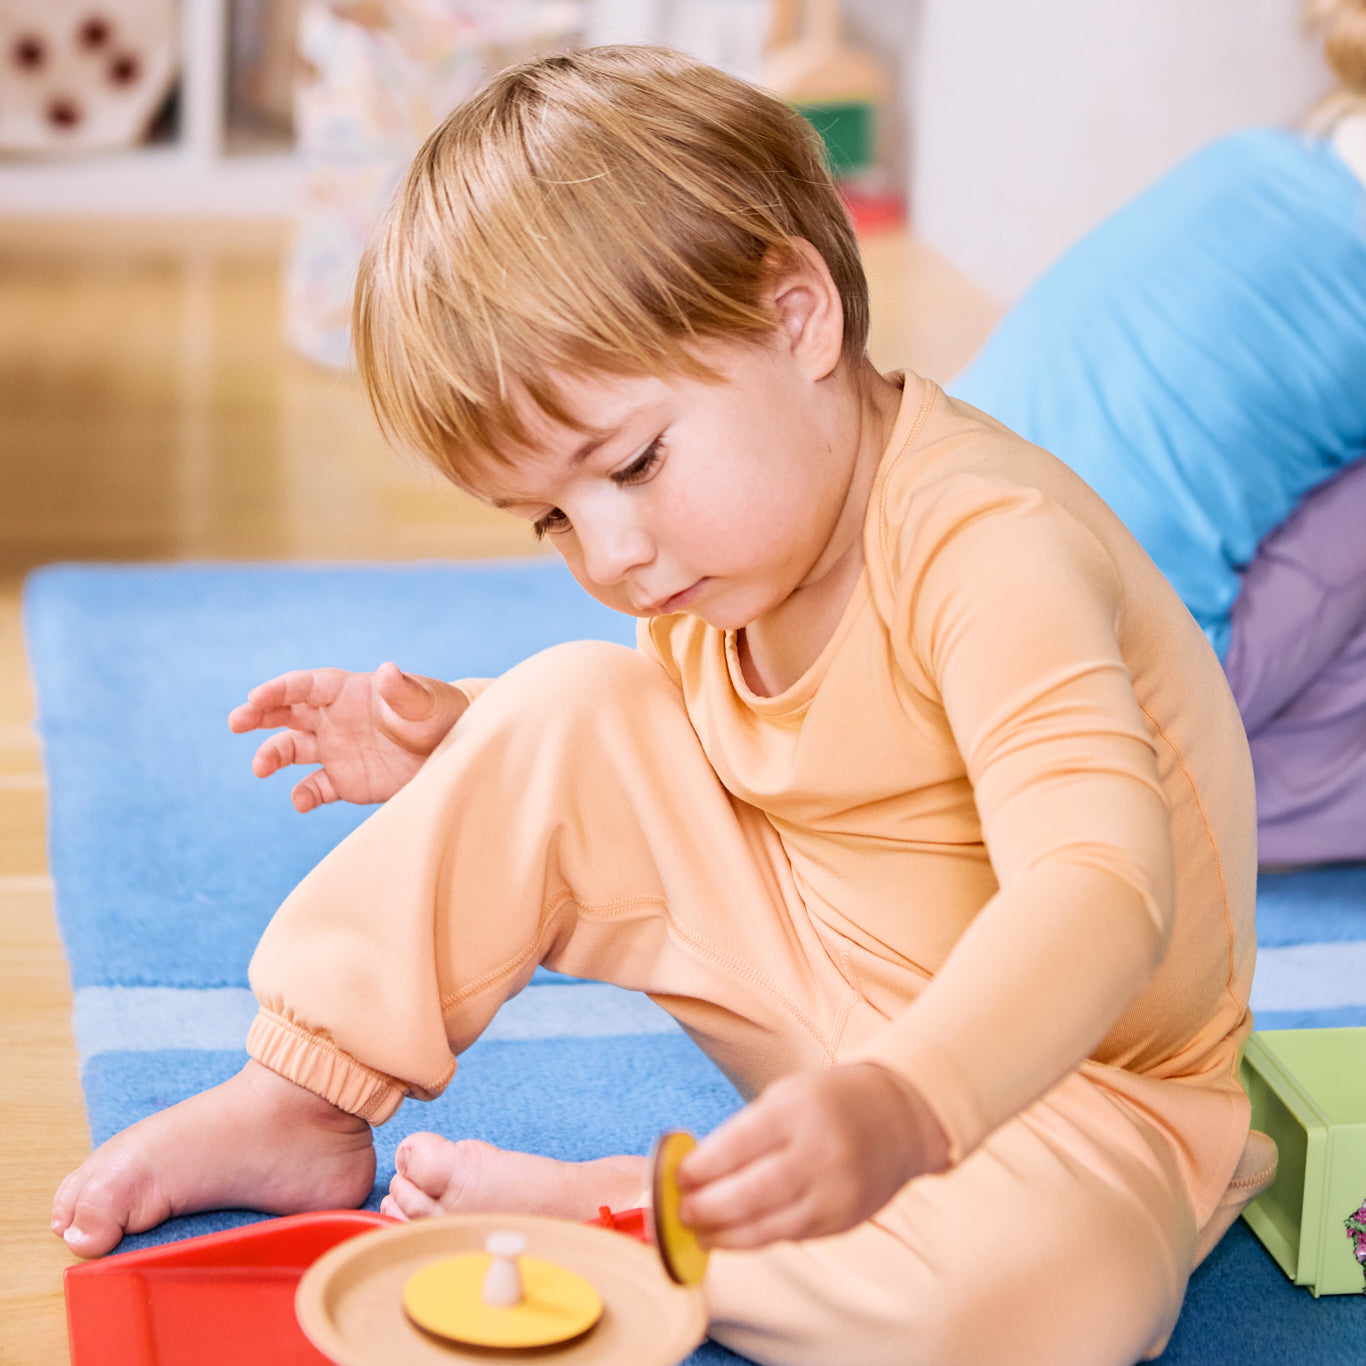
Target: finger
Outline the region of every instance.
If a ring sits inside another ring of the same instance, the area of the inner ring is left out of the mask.
[[[677,1172],[680,1189],[687,1191],[717,1180],[782,1147],[787,1140],[786,1132],[774,1122],[762,1097],[732,1116],[708,1136],[684,1158]]]
[[[306,813],[321,805],[335,802],[338,798],[336,791],[325,770],[319,769],[302,779],[292,790],[291,797],[295,809],[301,813]]]
[[[290,671],[256,686],[248,694],[248,703],[264,712],[301,705],[324,706],[334,699],[345,676],[343,671],[333,668]]]
[[[301,704],[284,706],[260,712],[258,727],[268,729],[283,727],[311,731],[316,730],[321,712],[320,708]]]
[[[272,735],[260,745],[252,761],[252,771],[257,777],[264,778],[289,765],[314,763],[319,762],[319,747],[315,736],[305,732],[283,731]]]
[[[381,698],[397,716],[405,720],[416,721],[427,719],[435,710],[436,699],[431,689],[419,679],[407,674],[392,662],[385,662],[376,670],[375,679],[377,689]]]
[[[755,1249],[781,1240],[796,1240],[835,1231],[822,1227],[814,1210],[804,1202],[769,1212],[752,1221],[739,1224],[698,1237],[704,1247],[737,1250]]]
[[[244,704],[230,712],[228,720],[229,728],[236,733],[243,733],[255,729],[272,729],[282,727],[311,730],[316,729],[320,711],[318,707],[299,704],[266,709],[249,704]]]
[[[229,729],[235,733],[243,733],[262,726],[260,710],[250,704],[246,703],[233,708],[228,715],[227,722]]]
[[[777,1210],[785,1209],[806,1198],[811,1184],[808,1172],[786,1152],[766,1156],[682,1196],[679,1213],[684,1223],[700,1232],[710,1234],[755,1222]]]
[[[407,1221],[408,1216],[404,1213],[392,1195],[387,1195],[381,1200],[380,1213],[392,1218],[403,1221]]]

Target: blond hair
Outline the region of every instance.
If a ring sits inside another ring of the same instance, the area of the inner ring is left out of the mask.
[[[524,397],[555,421],[575,425],[558,392],[557,377],[577,373],[717,377],[698,355],[698,343],[716,339],[763,339],[777,322],[765,304],[765,286],[796,238],[812,243],[828,266],[844,309],[843,356],[862,358],[868,327],[867,289],[852,226],[829,176],[818,135],[784,103],[674,50],[622,46],[588,49],[529,62],[501,72],[442,123],[418,152],[360,266],[352,316],[357,367],[387,438],[424,455],[456,482],[465,482],[470,453],[501,457],[527,439],[516,405]]]
[[[1325,59],[1343,89],[1357,96],[1366,97],[1366,0],[1306,0],[1306,18],[1310,27],[1323,30]]]
[[[1307,121],[1310,131],[1325,133],[1345,114],[1366,111],[1366,0],[1306,0],[1304,11],[1306,26],[1322,35],[1325,59],[1337,82],[1337,88],[1320,102],[1310,114]]]

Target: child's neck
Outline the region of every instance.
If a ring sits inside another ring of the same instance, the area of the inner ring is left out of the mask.
[[[901,405],[901,384],[883,377],[867,360],[847,381],[848,412],[843,415],[843,428],[851,433],[844,455],[848,470],[846,492],[835,527],[822,555],[801,585],[778,606],[737,633],[739,662],[748,688],[759,696],[774,696],[793,686],[815,662],[834,632],[860,580],[864,563],[863,532],[869,498]]]

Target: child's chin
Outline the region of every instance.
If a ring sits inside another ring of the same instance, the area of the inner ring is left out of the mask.
[[[738,613],[699,606],[695,608],[685,608],[680,614],[694,617],[716,630],[724,632],[738,632],[753,624],[761,614]]]

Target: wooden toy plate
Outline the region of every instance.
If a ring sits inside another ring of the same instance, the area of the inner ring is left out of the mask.
[[[676,1286],[666,1277],[654,1250],[615,1231],[537,1216],[517,1215],[467,1215],[421,1220],[350,1239],[318,1259],[300,1281],[295,1303],[298,1320],[311,1343],[340,1366],[422,1366],[465,1362],[506,1366],[674,1366],[701,1342],[706,1332],[706,1308],[700,1291]],[[584,1336],[559,1347],[522,1350],[466,1347],[425,1333],[409,1319],[403,1308],[403,1289],[411,1276],[435,1259],[482,1252],[488,1234],[504,1229],[525,1234],[528,1254],[570,1268],[594,1283],[605,1305],[601,1320]]]

